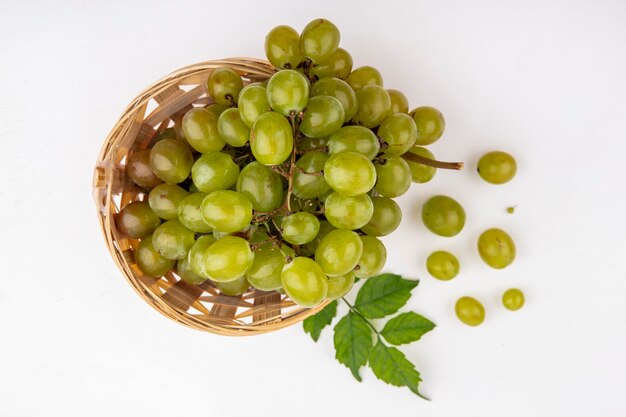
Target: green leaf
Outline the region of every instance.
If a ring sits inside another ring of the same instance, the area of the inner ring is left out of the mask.
[[[404,354],[396,348],[386,346],[380,339],[371,351],[369,359],[370,367],[378,379],[389,384],[396,386],[406,386],[413,392],[419,396],[423,397],[418,390],[418,386],[421,381],[420,375],[411,362],[407,360]]]
[[[382,318],[396,312],[407,302],[411,295],[411,290],[417,286],[420,281],[414,280],[407,280],[398,275],[390,274],[382,274],[368,279],[367,279],[358,294],[355,302],[355,306],[366,318]]]
[[[390,344],[399,345],[409,343],[419,340],[421,336],[430,331],[435,327],[434,323],[422,316],[414,312],[408,312],[399,315],[387,322],[381,333],[381,334]]]
[[[316,314],[311,316],[307,318],[303,321],[303,327],[305,332],[310,334],[313,340],[317,342],[322,331],[326,326],[330,325],[332,321],[336,314],[337,308],[337,301],[335,300],[329,304]]]
[[[357,314],[350,312],[339,321],[334,329],[334,344],[336,352],[336,359],[350,369],[354,377],[361,382],[361,377],[359,373],[359,369],[366,364],[372,347],[372,331],[365,320]]]

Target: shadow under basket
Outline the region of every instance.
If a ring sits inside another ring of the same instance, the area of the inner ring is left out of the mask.
[[[125,165],[130,152],[151,147],[158,132],[174,125],[174,121],[194,106],[205,106],[213,102],[207,94],[206,83],[211,72],[218,67],[229,67],[241,75],[246,83],[266,80],[276,71],[268,62],[250,58],[234,58],[203,62],[177,70],[149,87],[137,96],[126,109],[104,142],[95,168],[93,184],[93,194],[98,210],[100,224],[108,248],[114,260],[134,290],[151,306],[167,317],[191,328],[223,335],[253,335],[277,330],[299,322],[323,308],[324,304],[312,309],[302,307],[296,304],[285,295],[277,291],[268,292],[250,289],[241,296],[229,296],[222,294],[210,281],[197,285],[186,284],[172,271],[160,278],[152,278],[142,273],[134,259],[134,252],[140,240],[128,238],[116,229],[114,217],[129,202],[147,200],[148,192],[134,184],[125,174]]]

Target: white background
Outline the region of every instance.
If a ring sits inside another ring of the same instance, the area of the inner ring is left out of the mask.
[[[289,2],[35,1],[0,1],[0,245],[0,416],[176,416],[193,415],[262,416],[276,415],[433,416],[622,416],[626,414],[626,217],[624,213],[626,133],[626,2],[618,1],[334,1]],[[447,118],[447,133],[431,148],[440,159],[466,161],[464,172],[439,172],[431,184],[414,186],[400,201],[404,212],[403,229],[384,241],[390,249],[387,270],[422,279],[408,307],[429,316],[439,326],[416,344],[403,349],[423,374],[422,392],[433,399],[427,403],[405,390],[384,385],[365,369],[360,385],[335,359],[330,331],[315,345],[298,325],[275,333],[249,338],[227,338],[190,330],[160,316],[136,296],[111,261],[102,240],[91,195],[92,168],[104,138],[128,102],[147,85],[179,67],[204,60],[235,56],[263,56],[263,37],[274,25],[289,24],[300,30],[315,17],[331,18],[343,32],[341,45],[351,52],[356,65],[374,65],[383,72],[386,87],[403,89],[413,106],[427,104],[440,108]],[[440,192],[457,198],[467,210],[468,226],[453,240],[428,234],[417,216],[424,199]],[[493,225],[508,230],[518,243],[518,259],[504,271],[491,270],[481,262],[474,247],[479,232]],[[507,186],[492,186],[480,181],[474,169],[479,155],[498,148],[516,155],[520,174]],[[463,272],[452,282],[437,282],[424,270],[425,257],[435,249],[449,249],[460,257]],[[480,328],[468,328],[454,319],[453,304],[461,295],[472,295],[484,301],[488,317]],[[501,292],[515,285],[527,294],[527,307],[514,314],[499,305]],[[510,204],[518,207],[512,216],[504,211]]]

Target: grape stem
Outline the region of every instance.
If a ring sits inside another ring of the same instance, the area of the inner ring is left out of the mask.
[[[327,146],[323,146],[321,147],[317,147],[305,150],[298,150],[297,153],[300,154],[304,154],[308,152],[319,152],[328,153],[329,149]]]
[[[405,160],[418,163],[436,168],[457,170],[461,170],[464,166],[464,162],[445,162],[432,159],[411,153],[412,152],[407,152],[400,156]]]
[[[323,171],[309,172],[305,171],[302,167],[296,166],[295,165],[295,170],[301,173],[316,176],[324,176],[324,175]]]
[[[279,167],[277,166],[270,166],[270,168],[272,171],[277,173],[286,178],[289,178],[289,174]]]

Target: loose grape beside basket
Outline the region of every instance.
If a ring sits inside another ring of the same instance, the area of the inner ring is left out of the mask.
[[[285,295],[275,291],[266,292],[252,289],[241,296],[226,296],[208,281],[199,285],[187,284],[171,271],[161,278],[153,278],[143,274],[136,264],[133,253],[140,241],[126,236],[117,230],[114,218],[121,208],[132,201],[147,201],[147,191],[139,187],[126,177],[125,166],[130,152],[149,148],[153,143],[158,132],[173,125],[175,119],[194,106],[206,106],[212,102],[206,91],[206,82],[212,71],[220,67],[229,67],[241,75],[246,82],[260,81],[268,78],[277,70],[267,62],[251,58],[234,58],[203,62],[177,70],[146,89],[135,98],[126,109],[104,142],[95,168],[93,184],[94,199],[98,208],[99,220],[107,246],[115,262],[135,291],[154,308],[167,317],[194,329],[225,335],[252,335],[277,330],[298,322],[320,310],[326,303],[310,309],[296,304]]]

